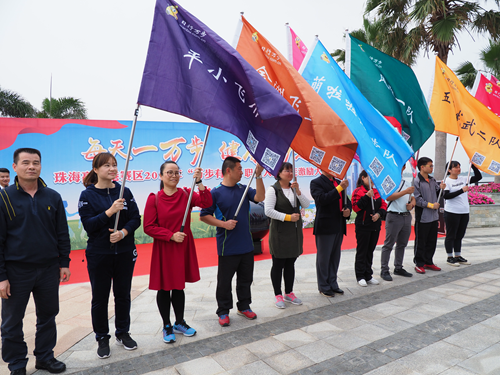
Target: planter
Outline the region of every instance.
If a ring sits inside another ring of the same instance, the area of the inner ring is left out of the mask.
[[[500,226],[500,204],[486,204],[482,205],[476,205],[470,206],[470,219],[468,225],[469,228],[490,227],[496,227]],[[491,194],[480,193],[482,194],[490,196]],[[499,197],[500,198],[500,194],[496,193]],[[495,198],[491,197],[496,201]],[[500,202],[499,198],[498,202]]]
[[[500,203],[500,193],[489,193],[481,192],[478,194],[482,194],[494,200],[495,203]]]

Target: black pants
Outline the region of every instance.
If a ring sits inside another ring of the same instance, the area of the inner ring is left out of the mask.
[[[232,286],[231,286],[234,275],[236,272],[236,292],[238,300],[237,305],[238,310],[242,311],[250,308],[251,300],[251,285],[253,281],[254,259],[253,251],[248,253],[240,255],[224,256],[219,256],[218,261],[218,270],[217,279],[216,298],[218,306],[216,314],[221,315],[229,314],[229,310],[233,308]]]
[[[415,223],[415,253],[414,262],[418,267],[422,267],[425,265],[433,265],[433,257],[436,249],[438,230],[438,221],[434,221],[429,223],[421,223],[417,221]]]
[[[93,329],[97,340],[102,337],[109,336],[108,311],[108,304],[111,287],[112,285],[115,304],[115,335],[119,335],[124,333],[128,333],[130,328],[130,317],[131,299],[130,295],[133,272],[137,255],[136,249],[123,253],[106,255],[96,254],[86,254],[88,271],[91,284],[92,292],[91,313]]]
[[[32,292],[35,304],[37,320],[34,355],[38,361],[47,361],[54,358],[53,348],[55,347],[57,338],[55,318],[59,311],[59,287],[60,269],[58,264],[52,266],[33,269],[27,269],[17,266],[6,264],[7,275],[10,285],[11,296],[7,299],[3,299],[1,315],[2,355],[3,360],[8,363],[9,370],[13,371],[19,369],[25,368],[27,364],[27,346],[24,340],[23,327],[23,320],[29,299]]]
[[[170,314],[170,305],[172,305],[176,319],[176,324],[182,323],[184,319],[185,299],[185,295],[184,290],[174,290],[170,291],[160,290],[157,293],[157,304],[160,314],[162,318],[164,327],[171,325]]]
[[[341,247],[343,240],[343,233],[334,233],[336,234],[322,235],[316,235],[315,240],[317,249],[316,264],[316,268],[318,288],[319,292],[330,292],[340,287],[339,286],[337,280],[337,274],[340,262],[341,254]]]
[[[372,268],[373,258],[373,254],[376,247],[380,232],[380,229],[375,231],[360,230],[357,225],[355,229],[356,233],[356,238],[357,242],[355,260],[355,272],[357,281],[360,281],[361,279],[368,280],[372,279],[373,272]]]
[[[457,214],[444,211],[444,218],[446,225],[446,231],[445,246],[446,252],[449,256],[453,256],[454,252],[456,257],[461,255],[462,240],[465,234],[469,220],[469,214]]]
[[[272,258],[271,279],[275,295],[281,295],[282,293],[281,287],[282,281],[282,275],[284,279],[285,289],[285,294],[289,294],[293,291],[293,287],[295,275],[295,271],[294,264],[297,258],[298,257],[290,258],[275,258],[273,255]]]

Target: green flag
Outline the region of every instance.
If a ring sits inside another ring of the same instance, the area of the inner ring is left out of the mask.
[[[414,151],[418,150],[432,134],[434,130],[434,124],[425,99],[416,77],[412,69],[394,58],[359,40],[349,35],[346,52],[346,72],[352,81],[373,106],[395,126],[402,134]]]

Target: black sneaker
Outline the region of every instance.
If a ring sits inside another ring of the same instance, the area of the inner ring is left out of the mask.
[[[448,257],[447,260],[447,264],[451,266],[458,267],[460,266],[460,264],[458,260],[458,258],[450,257]]]
[[[133,350],[137,349],[137,342],[130,337],[129,333],[124,333],[117,336],[116,337],[116,341],[118,345],[122,345],[126,350]]]
[[[471,263],[461,256],[459,256],[454,258],[459,264],[466,265],[470,265]]]
[[[324,292],[320,291],[320,295],[321,294],[326,297],[332,298],[335,297],[335,293],[332,291],[326,291]]]
[[[412,277],[413,275],[413,274],[406,271],[406,270],[402,268],[400,269],[394,269],[394,274],[397,275],[405,277]]]
[[[98,343],[97,356],[102,359],[108,358],[110,357],[109,336],[105,336],[98,339]]]
[[[380,275],[383,280],[388,281],[393,281],[393,279],[390,274],[389,271],[381,271]]]

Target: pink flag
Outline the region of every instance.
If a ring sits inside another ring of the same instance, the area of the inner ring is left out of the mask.
[[[500,117],[500,81],[492,75],[488,74],[487,76],[479,71],[477,74],[475,83],[471,94],[482,103],[498,116]]]
[[[289,49],[289,60],[292,64],[295,69],[298,70],[308,51],[307,47],[305,45],[299,37],[295,33],[287,24],[287,28],[289,32],[288,34],[287,32],[289,45],[288,51]]]

